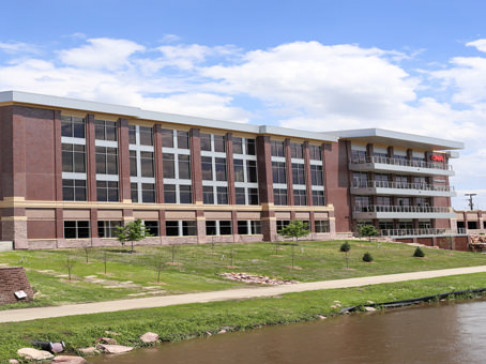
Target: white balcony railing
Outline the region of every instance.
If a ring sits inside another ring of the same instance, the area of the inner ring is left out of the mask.
[[[351,158],[350,163],[353,164],[363,164],[378,163],[383,164],[403,166],[412,167],[426,168],[448,170],[452,170],[452,166],[448,164],[442,163],[438,163],[428,162],[420,160],[411,160],[404,158],[393,158],[378,156],[372,156],[370,157],[365,157]]]
[[[421,206],[409,206],[387,205],[367,205],[363,206],[354,206],[354,212],[381,212],[404,213],[449,213],[451,208],[447,207]]]
[[[438,185],[423,183],[415,182],[411,183],[407,182],[378,181],[353,181],[353,188],[382,188],[403,189],[431,191],[435,191],[446,192],[454,191],[453,187],[442,185]]]
[[[456,233],[449,229],[431,228],[421,228],[417,229],[380,229],[381,236],[397,237],[402,236],[422,236],[451,235],[462,235],[466,234],[465,229],[458,228]]]

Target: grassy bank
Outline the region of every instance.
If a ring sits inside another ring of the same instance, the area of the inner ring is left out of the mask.
[[[293,258],[291,246],[267,243],[245,244],[217,244],[152,247],[137,247],[134,254],[119,248],[79,250],[23,251],[4,252],[0,254],[0,265],[25,266],[31,284],[37,292],[35,301],[30,306],[54,305],[67,303],[103,301],[124,298],[218,290],[240,287],[245,284],[223,279],[218,273],[234,271],[265,275],[276,278],[297,280],[303,282],[418,271],[481,265],[486,264],[486,256],[481,254],[433,249],[425,249],[426,257],[422,259],[412,258],[414,247],[401,244],[352,241],[348,270],[343,253],[339,252],[340,241],[298,243]],[[369,265],[361,261],[364,252],[370,252],[375,260]],[[69,259],[75,260],[70,281],[66,264]],[[158,273],[155,268],[157,261],[161,270],[160,282],[156,281]]]
[[[122,334],[114,337],[122,345],[141,346],[138,336],[148,331],[157,332],[163,341],[175,341],[205,335],[207,331],[215,333],[225,326],[232,330],[245,330],[265,325],[285,324],[316,319],[318,315],[332,316],[338,314],[340,307],[333,307],[338,300],[343,307],[366,304],[367,301],[382,302],[405,299],[451,291],[486,287],[486,274],[482,273],[391,284],[385,284],[356,288],[330,290],[288,294],[279,297],[271,298],[196,304],[120,312],[49,319],[18,323],[0,324],[0,362],[3,363],[14,356],[18,348],[31,345],[30,340],[42,340],[51,341],[64,340],[71,350],[77,347],[93,345],[97,337],[107,336],[104,331],[108,330]]]

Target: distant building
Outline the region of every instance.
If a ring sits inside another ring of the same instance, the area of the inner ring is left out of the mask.
[[[450,198],[456,194],[448,179],[454,174],[448,160],[457,156],[452,150],[464,148],[460,142],[377,129],[369,129],[321,133],[270,126],[242,124],[142,110],[138,108],[21,92],[0,92],[0,241],[14,241],[17,249],[113,245],[116,227],[138,218],[142,219],[154,235],[142,243],[155,244],[176,242],[187,243],[215,241],[273,241],[278,239],[277,231],[295,218],[307,222],[313,239],[345,238],[355,232],[358,224],[367,223],[375,225],[385,237],[426,241],[429,245],[436,244],[441,237],[458,234]]]

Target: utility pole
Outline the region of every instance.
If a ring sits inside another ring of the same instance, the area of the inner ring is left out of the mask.
[[[477,195],[476,193],[467,193],[464,195],[470,197],[468,198],[469,206],[471,211],[474,210],[473,197]]]

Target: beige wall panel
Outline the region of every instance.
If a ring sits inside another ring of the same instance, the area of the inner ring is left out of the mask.
[[[90,218],[90,211],[88,210],[64,210],[63,212],[63,216],[64,220],[76,219],[80,220],[81,219],[85,219],[89,220]]]
[[[123,215],[122,211],[110,210],[99,210],[98,213],[98,220],[121,220],[123,219]]]
[[[302,220],[309,220],[310,218],[309,213],[305,212],[297,212],[295,216],[297,218],[295,219]]]
[[[26,211],[26,215],[29,221],[30,220],[55,220],[55,210],[51,209],[27,209]]]
[[[474,213],[467,213],[467,217],[468,221],[478,221],[478,214]]]
[[[290,220],[290,212],[276,212],[275,215],[277,220]]]
[[[165,218],[166,216],[166,220],[195,220],[195,212],[191,211],[166,211]]]
[[[318,218],[319,220],[328,219],[329,216],[328,213],[324,213],[320,212],[321,213],[315,213],[315,217],[316,221]]]
[[[158,211],[133,211],[133,215],[135,219],[150,220],[158,220]]]
[[[210,211],[212,212],[205,212],[205,216],[206,220],[231,220],[231,212],[214,212]]]
[[[237,214],[237,218],[241,220],[257,220],[261,219],[261,215],[260,212],[238,212]]]

